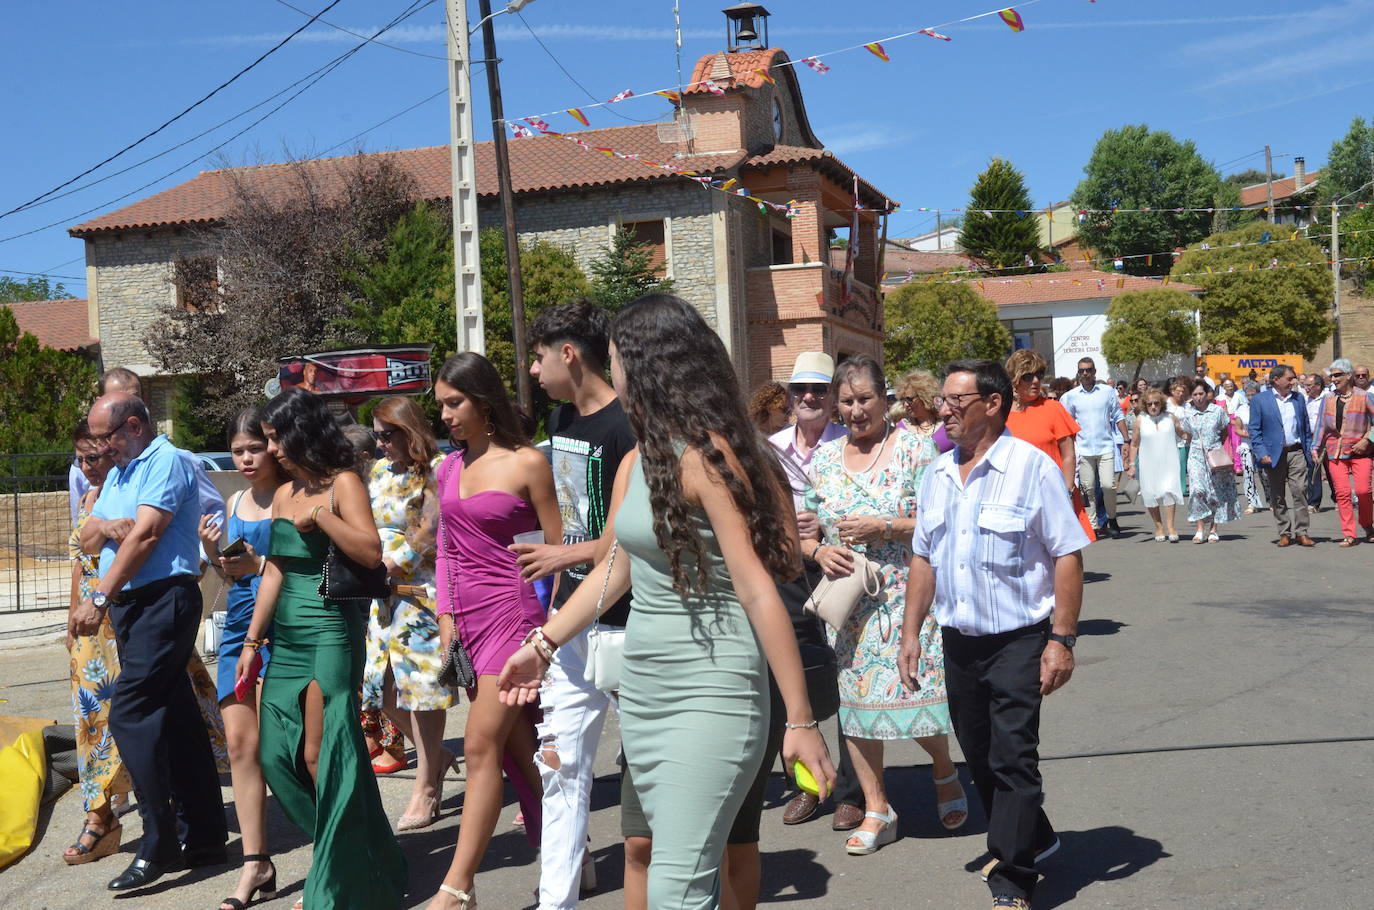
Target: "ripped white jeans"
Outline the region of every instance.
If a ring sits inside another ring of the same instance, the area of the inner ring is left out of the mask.
[[[614,705],[613,697],[597,689],[591,682],[587,666],[588,642],[586,630],[557,649],[540,693],[544,721],[538,726],[539,750],[534,757],[543,782],[543,810],[539,910],[572,910],[578,903],[582,861],[586,845],[594,761],[608,709]],[[544,754],[547,749],[557,755],[557,768],[551,767]]]

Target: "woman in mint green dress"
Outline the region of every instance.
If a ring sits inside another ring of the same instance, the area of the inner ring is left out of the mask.
[[[246,676],[268,626],[273,627],[272,656],[262,687],[260,715],[260,754],[264,777],[288,818],[315,842],[303,898],[305,909],[362,908],[389,910],[401,906],[406,886],[406,865],[383,809],[358,720],[368,601],[331,601],[320,596],[321,572],[331,544],[363,566],[381,565],[382,550],[365,487],[351,469],[354,454],[322,400],[304,390],[290,390],[269,401],[260,414],[270,451],[291,478],[274,496],[270,552],[235,678]]]
[[[599,600],[611,605],[632,585],[635,593],[625,647],[620,689],[624,752],[653,837],[648,887],[649,907],[702,910],[720,906],[720,860],[729,830],[761,763],[768,727],[767,659],[787,707],[787,728],[782,750],[788,768],[799,759],[815,774],[824,798],[835,775],[809,705],[794,633],[774,580],[794,577],[800,569],[794,516],[779,467],[748,419],[732,365],[718,337],[689,303],[669,295],[648,295],[628,305],[612,324],[611,369],[613,382],[639,441],[638,451],[623,461],[597,567],[558,612],[507,663],[500,678],[503,700],[519,705],[534,700],[553,649],[591,622]]]

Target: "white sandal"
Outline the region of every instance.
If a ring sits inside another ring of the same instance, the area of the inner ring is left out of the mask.
[[[884,823],[883,829],[876,833],[856,828],[846,840],[846,851],[851,855],[871,855],[883,846],[897,840],[897,815],[890,805],[887,814],[870,811],[865,812],[865,818],[874,818]],[[860,840],[860,846],[850,845],[848,840]]]
[[[956,830],[960,828],[967,822],[968,814],[968,804],[967,795],[963,793],[960,797],[937,804],[937,815],[943,827],[947,830]],[[947,777],[933,780],[933,784],[937,787],[960,782],[957,769]],[[944,820],[953,813],[961,813],[964,817],[956,824],[951,825]]]
[[[439,886],[439,890],[458,899],[460,910],[476,910],[477,906],[475,895],[475,888],[471,891],[463,891],[441,883]]]

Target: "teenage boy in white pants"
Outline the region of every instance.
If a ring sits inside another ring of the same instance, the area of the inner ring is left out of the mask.
[[[564,546],[513,544],[526,580],[560,574],[550,611],[556,611],[589,572],[610,507],[613,483],[620,461],[636,445],[629,421],[604,375],[608,360],[609,317],[602,309],[584,300],[545,309],[529,329],[529,347],[535,359],[529,371],[551,398],[567,402],[556,409],[548,421],[549,449],[564,530]],[[558,647],[540,696],[545,719],[539,728],[540,750],[535,757],[544,786],[539,910],[570,910],[577,905],[580,881],[588,889],[596,886],[587,840],[590,795],[595,755],[612,697],[593,686],[587,662],[587,631]],[[629,617],[629,594],[603,612],[601,625],[623,626]]]

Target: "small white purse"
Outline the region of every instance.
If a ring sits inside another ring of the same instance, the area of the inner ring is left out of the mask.
[[[598,690],[609,692],[619,689],[622,668],[625,633],[624,628],[602,627],[598,621],[603,609],[606,592],[618,548],[618,539],[613,544],[609,555],[607,569],[596,607],[596,616],[588,633],[588,651],[587,664],[592,683]]]

